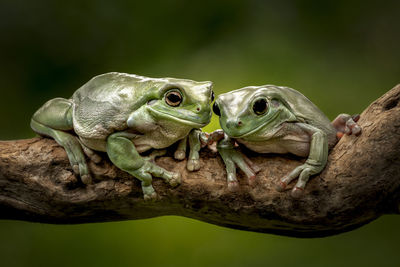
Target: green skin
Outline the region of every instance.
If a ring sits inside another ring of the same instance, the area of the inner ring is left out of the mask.
[[[281,154],[290,153],[302,157],[307,157],[306,162],[281,179],[277,186],[277,190],[283,191],[290,182],[299,176],[298,181],[292,191],[292,196],[297,197],[301,195],[310,176],[321,172],[326,165],[329,148],[333,147],[344,133],[359,135],[362,129],[355,123],[359,118],[345,114],[339,115],[332,123],[313,103],[302,94],[291,88],[271,85],[251,86],[232,91],[218,96],[213,107],[215,113],[220,116],[220,124],[223,130],[216,131],[210,135],[210,139],[218,142],[217,148],[226,165],[228,180],[228,185],[232,190],[238,187],[236,176],[236,164],[245,174],[249,180],[249,184],[253,184],[258,170],[245,156],[235,149],[236,144],[240,144],[258,153],[277,153]]]
[[[156,199],[157,195],[152,185],[152,176],[164,178],[172,187],[178,185],[181,180],[180,174],[168,171],[154,164],[154,157],[163,154],[158,151],[148,157],[142,157],[140,153],[153,149],[164,149],[179,141],[174,157],[182,161],[186,156],[187,143],[189,143],[189,153],[187,165],[187,170],[194,171],[200,169],[199,154],[200,148],[207,140],[199,128],[208,124],[212,115],[210,105],[213,97],[212,82],[198,82],[184,79],[166,78],[151,78],[121,73],[107,73],[95,77],[76,91],[70,99],[58,98],[53,99],[44,104],[32,117],[31,126],[34,131],[41,135],[52,137],[65,149],[73,169],[75,173],[79,174],[83,183],[90,184],[92,180],[85,158],[85,154],[92,160],[98,163],[101,159],[94,151],[106,152],[113,164],[137,178],[141,181],[145,199]]]

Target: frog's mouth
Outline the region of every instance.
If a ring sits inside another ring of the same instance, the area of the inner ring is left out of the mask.
[[[277,118],[280,113],[280,111],[277,111],[272,117],[268,119],[266,123],[263,123],[256,127],[250,130],[245,133],[240,135],[235,135],[228,132],[230,131],[224,131],[228,134],[227,135],[233,138],[238,139],[244,138],[248,136],[258,132],[259,131],[263,128],[266,127],[273,122]],[[279,130],[279,127],[276,127],[276,131]]]
[[[170,120],[175,121],[181,124],[193,127],[194,128],[201,128],[207,125],[210,121],[210,119],[209,119],[205,122],[197,122],[190,120],[183,119],[169,114],[168,113],[153,109],[154,108],[148,107],[149,111],[159,116],[160,117],[166,118]],[[197,118],[192,118],[195,119]]]

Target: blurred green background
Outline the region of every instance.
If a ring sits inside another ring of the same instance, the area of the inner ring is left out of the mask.
[[[0,4],[0,76],[1,80],[0,115],[0,140],[34,137],[29,127],[30,115],[49,98],[68,97],[94,75],[112,71],[127,72],[153,77],[174,77],[214,81],[216,94],[248,85],[274,84],[290,86],[304,93],[332,119],[340,112],[357,113],[400,81],[400,1],[254,1],[127,1],[83,0],[79,1],[21,0],[2,0]],[[184,218],[171,216],[137,221],[66,226],[49,225],[12,221],[0,221],[0,266],[285,266],[399,266],[400,216],[385,216],[357,230],[337,236],[319,239],[298,239],[227,229]],[[219,126],[214,118],[212,124],[205,129],[211,131]]]

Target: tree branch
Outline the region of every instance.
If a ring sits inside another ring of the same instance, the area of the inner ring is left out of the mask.
[[[400,201],[400,170],[399,166],[400,152],[400,84],[373,103],[362,113],[359,123],[364,130],[360,137],[344,136],[331,152],[327,166],[321,174],[312,178],[306,188],[304,197],[294,200],[290,195],[290,187],[287,192],[279,193],[274,190],[273,186],[279,179],[305,160],[289,156],[261,155],[246,151],[248,155],[262,170],[257,176],[257,184],[252,187],[248,186],[245,178],[239,173],[240,190],[233,192],[227,190],[225,168],[219,155],[205,149],[201,154],[201,170],[193,173],[186,171],[186,161],[179,162],[168,156],[157,159],[157,163],[167,169],[181,172],[183,177],[182,185],[172,188],[160,179],[154,179],[153,184],[161,199],[154,202],[144,202],[139,181],[113,166],[104,154],[101,164],[88,163],[95,177],[93,185],[85,186],[74,175],[64,150],[51,139],[40,138],[0,142],[0,218],[42,222],[68,224],[138,219],[167,215],[178,215],[192,218],[223,226],[245,230],[301,237],[313,237],[331,235],[356,228],[377,218],[382,214],[399,213]]]

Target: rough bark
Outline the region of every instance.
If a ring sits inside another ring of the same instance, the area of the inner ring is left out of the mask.
[[[104,154],[101,164],[88,163],[95,177],[94,184],[87,186],[83,185],[73,173],[64,150],[51,139],[40,138],[0,142],[0,218],[52,223],[70,224],[138,219],[167,215],[178,215],[192,218],[223,226],[245,230],[301,237],[314,237],[331,235],[351,230],[378,218],[382,214],[399,213],[400,195],[400,170],[399,166],[400,152],[400,84],[373,103],[362,113],[359,123],[364,130],[360,137],[348,136],[343,137],[330,153],[328,164],[321,174],[312,178],[307,185],[304,197],[297,199],[290,197],[290,187],[287,192],[279,193],[272,187],[279,179],[305,160],[291,156],[261,155],[245,151],[249,156],[262,170],[257,176],[257,184],[251,188],[243,176],[239,171],[240,189],[234,193],[227,189],[224,165],[218,155],[206,149],[201,152],[201,171],[191,173],[185,169],[186,161],[179,162],[168,156],[157,159],[157,163],[167,169],[181,172],[183,177],[182,185],[172,188],[163,181],[155,177],[153,184],[161,198],[154,202],[144,201],[139,181],[113,166]]]

